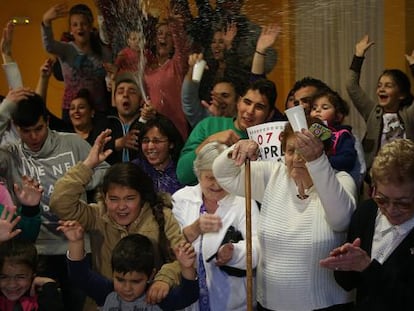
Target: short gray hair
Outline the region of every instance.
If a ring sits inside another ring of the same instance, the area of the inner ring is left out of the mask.
[[[193,163],[193,167],[195,175],[199,178],[201,171],[206,170],[212,170],[213,162],[222,152],[228,148],[228,146],[224,144],[215,141],[209,143],[202,147]]]

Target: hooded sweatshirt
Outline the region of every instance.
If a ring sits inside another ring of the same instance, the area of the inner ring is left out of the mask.
[[[19,176],[27,175],[37,179],[40,183],[44,190],[42,195],[40,207],[42,222],[39,235],[36,244],[39,254],[46,255],[61,255],[66,253],[67,247],[66,239],[62,233],[56,231],[57,225],[58,217],[50,211],[49,204],[49,200],[54,188],[55,182],[61,177],[73,166],[87,157],[91,146],[77,134],[57,132],[49,129],[47,137],[43,146],[38,152],[33,152],[20,140],[6,147],[12,153],[18,164],[14,169]],[[85,189],[89,190],[96,188],[102,179],[109,165],[104,161],[95,169],[92,179]],[[86,201],[86,193],[84,197]]]

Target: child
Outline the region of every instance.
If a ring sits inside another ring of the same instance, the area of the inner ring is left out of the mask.
[[[338,93],[331,90],[324,90],[315,94],[312,98],[310,116],[325,121],[332,132],[331,145],[328,157],[332,167],[338,171],[346,171],[352,176],[359,186],[361,181],[360,170],[360,166],[357,153],[355,147],[355,139],[351,131],[352,130],[350,126],[342,125],[343,119],[349,112],[349,105],[340,97]]]
[[[109,95],[106,90],[105,76],[106,72],[102,63],[109,61],[111,54],[108,48],[101,43],[98,35],[93,30],[93,17],[91,9],[87,6],[83,4],[79,4],[72,6],[69,11],[66,3],[61,3],[53,6],[44,13],[42,20],[42,34],[43,44],[47,52],[57,56],[61,65],[65,86],[62,110],[62,119],[70,124],[68,112],[71,101],[81,88],[87,88],[91,93],[95,103],[95,108],[97,112],[106,112],[109,108]],[[58,41],[54,39],[52,28],[52,22],[57,19],[69,15],[69,19],[70,33],[74,41],[66,42]]]
[[[28,241],[11,238],[7,241],[0,240],[0,311],[7,311],[19,310],[26,311],[46,311],[44,310],[56,311],[63,310],[63,304],[60,298],[57,285],[55,281],[49,278],[43,277],[39,277],[35,275],[38,261],[37,252],[34,244]]]
[[[70,276],[77,284],[85,289],[90,297],[94,299],[98,305],[103,305],[102,310],[144,310],[173,310],[185,308],[198,299],[198,284],[194,267],[195,253],[190,243],[182,242],[175,250],[177,258],[180,263],[182,276],[181,285],[171,290],[167,296],[157,305],[150,306],[146,301],[146,290],[156,272],[154,248],[149,238],[140,234],[131,234],[121,239],[114,248],[111,256],[112,276],[113,282],[90,270],[84,252],[83,229],[77,221],[62,221],[59,230],[63,231],[69,241],[68,260],[68,267]]]
[[[364,149],[366,163],[368,170],[371,166],[374,158],[379,149],[385,144],[399,138],[403,138],[414,139],[414,124],[413,120],[414,114],[413,96],[410,90],[411,86],[410,80],[405,73],[397,69],[391,69],[385,70],[379,77],[376,91],[377,97],[377,102],[371,100],[359,84],[360,75],[365,53],[374,44],[366,34],[360,41],[356,43],[355,52],[350,69],[350,75],[347,84],[347,91],[354,105],[367,123],[367,129],[366,134],[362,142]]]
[[[157,303],[160,299],[160,293],[167,295],[170,288],[178,283],[180,270],[177,262],[172,262],[170,251],[170,246],[175,247],[184,240],[178,224],[171,211],[172,204],[170,198],[155,192],[152,181],[137,165],[128,162],[124,163],[117,163],[107,170],[102,183],[102,195],[96,204],[88,204],[80,198],[92,176],[93,168],[107,158],[113,151],[109,149],[104,151],[105,144],[111,140],[111,130],[105,130],[97,138],[87,158],[73,167],[60,179],[56,182],[50,201],[51,210],[62,219],[70,219],[77,220],[85,230],[93,232],[91,236],[91,242],[93,265],[96,271],[108,278],[112,275],[110,260],[113,249],[118,241],[124,236],[135,233],[143,234],[152,240],[157,247],[157,261],[156,267],[160,269],[149,289],[148,294]]]

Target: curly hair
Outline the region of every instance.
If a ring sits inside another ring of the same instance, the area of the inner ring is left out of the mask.
[[[377,183],[395,183],[400,184],[410,182],[414,182],[414,142],[408,139],[397,139],[383,146],[378,153],[374,160],[370,173],[374,185]]]

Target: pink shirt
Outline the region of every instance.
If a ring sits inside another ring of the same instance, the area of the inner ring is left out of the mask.
[[[181,134],[184,140],[188,137],[189,128],[181,104],[181,88],[183,79],[188,68],[188,59],[190,47],[182,25],[169,23],[173,38],[175,50],[173,57],[160,67],[155,69],[147,67],[145,71],[144,77],[147,93],[155,109],[161,114],[169,118],[175,125]]]

